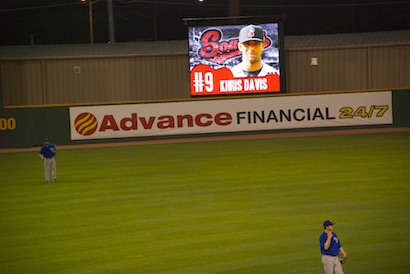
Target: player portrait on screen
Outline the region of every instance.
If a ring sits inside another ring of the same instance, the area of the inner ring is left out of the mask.
[[[278,23],[267,23],[263,24],[258,24],[211,26],[199,26],[189,27],[189,33],[188,37],[189,45],[190,71],[190,79],[191,95],[245,94],[250,93],[280,92],[280,71],[279,48],[279,32]]]
[[[279,75],[279,71],[273,67],[263,62],[262,57],[263,50],[265,49],[265,35],[264,31],[260,26],[254,25],[249,25],[242,28],[239,33],[238,42],[238,48],[242,55],[242,62],[231,68],[232,73],[234,77],[244,77],[265,76],[271,73],[275,73]]]

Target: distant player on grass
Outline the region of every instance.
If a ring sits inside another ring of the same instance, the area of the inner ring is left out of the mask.
[[[324,228],[324,232],[320,235],[319,240],[320,244],[320,248],[322,255],[322,261],[324,269],[325,274],[342,274],[344,273],[342,268],[341,261],[338,256],[340,251],[343,256],[342,263],[346,262],[347,255],[342,246],[337,236],[333,231],[333,227],[334,223],[330,220],[326,220],[323,224]]]
[[[50,171],[52,174],[52,178],[53,182],[57,182],[56,169],[56,162],[54,157],[56,153],[56,147],[54,144],[50,143],[48,139],[45,139],[43,145],[40,150],[39,155],[42,160],[43,160],[44,164],[45,173],[46,183],[50,183]]]

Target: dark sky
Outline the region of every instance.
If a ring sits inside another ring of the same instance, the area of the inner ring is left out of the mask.
[[[410,0],[240,0],[240,16],[249,16],[285,15],[284,27],[285,35],[325,34],[336,33],[366,32],[410,29]],[[31,34],[35,44],[65,44],[90,43],[88,4],[77,0],[0,0],[0,45],[27,45],[31,43]],[[187,38],[186,29],[183,18],[225,17],[229,16],[229,0],[205,0],[201,3],[197,0],[112,0],[113,4],[115,33],[115,42],[169,40],[182,40]],[[107,8],[106,0],[93,0],[93,26],[95,43],[106,43],[109,39]]]

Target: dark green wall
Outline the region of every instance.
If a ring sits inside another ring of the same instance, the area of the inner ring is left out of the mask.
[[[410,125],[410,90],[403,90],[399,91],[393,91],[393,96],[392,100],[393,108],[393,117],[394,127],[409,127]]]
[[[0,136],[0,147],[5,147],[9,148],[18,147],[31,147],[41,145],[43,141],[46,137],[56,143],[63,144],[69,144],[71,143],[69,131],[69,118],[68,107],[45,107],[43,108],[21,108],[3,109],[3,118],[15,118],[17,126],[15,130],[9,130],[1,131]]]

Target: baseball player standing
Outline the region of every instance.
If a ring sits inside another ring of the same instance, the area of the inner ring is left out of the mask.
[[[322,261],[324,268],[325,274],[344,274],[341,263],[346,263],[347,255],[342,246],[337,236],[333,231],[333,227],[334,223],[330,220],[326,220],[323,224],[324,228],[324,232],[320,235],[319,240],[320,244],[320,248],[322,255]],[[342,253],[343,257],[340,261],[339,259],[339,252]]]
[[[44,164],[45,173],[46,183],[50,183],[50,170],[52,174],[52,178],[53,182],[57,182],[56,169],[56,162],[54,157],[56,153],[56,147],[54,144],[50,143],[48,139],[46,138],[43,145],[40,150],[39,155],[42,160],[43,160]]]

